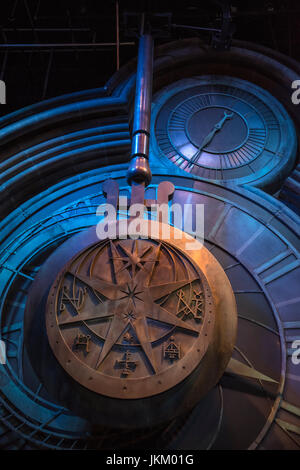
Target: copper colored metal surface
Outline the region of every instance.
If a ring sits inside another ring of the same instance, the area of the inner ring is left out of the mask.
[[[135,399],[154,395],[173,387],[191,373],[203,357],[212,338],[215,316],[214,307],[210,305],[211,291],[202,273],[194,261],[177,249],[176,245],[153,240],[128,240],[106,240],[88,248],[69,263],[50,291],[47,312],[47,330],[51,347],[60,363],[72,377],[88,388],[98,393],[116,398]]]
[[[170,240],[161,240],[161,232],[167,227],[157,222],[151,222],[157,225],[159,238],[131,240],[98,240],[94,228],[82,234],[65,243],[49,260],[49,271],[55,279],[48,296],[45,320],[48,340],[52,354],[43,347],[44,359],[39,358],[40,373],[47,389],[68,407],[98,423],[119,427],[137,428],[157,425],[191,409],[208,390],[215,385],[224,371],[232,354],[236,331],[236,309],[234,297],[228,279],[219,264],[209,252],[199,244],[199,249],[190,252],[185,249],[186,239],[179,230],[170,227]],[[28,308],[41,309],[37,301],[40,281],[48,275],[46,265],[33,291]],[[63,383],[61,388],[50,378],[53,374]],[[146,234],[149,221],[143,221],[142,230]],[[53,372],[58,366],[60,371],[58,376]]]

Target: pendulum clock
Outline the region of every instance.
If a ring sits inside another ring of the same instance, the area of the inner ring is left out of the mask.
[[[137,65],[132,62],[112,78],[105,89],[75,94],[69,102],[62,98],[35,107],[33,113],[10,116],[2,129],[6,167],[1,177],[4,191],[1,251],[1,337],[7,346],[7,362],[0,368],[0,448],[101,449],[142,448],[191,449],[297,449],[300,445],[300,403],[299,368],[293,361],[293,342],[300,338],[299,301],[300,260],[299,217],[274,196],[297,161],[297,133],[300,123],[288,107],[279,83],[275,94],[264,73],[263,52],[257,52],[259,68],[248,77],[253,51],[233,46],[224,64],[217,51],[211,51],[195,41],[181,41],[162,46],[153,61],[153,40],[146,26],[140,37]],[[176,225],[173,213],[167,222],[149,212],[152,204],[204,206],[204,244]],[[117,215],[117,220],[105,221],[97,209],[104,204],[111,204]],[[139,236],[134,238],[121,236],[133,221],[139,228]],[[139,204],[144,216],[129,213],[133,204]],[[98,237],[109,226],[116,237]],[[271,64],[275,73],[280,57]],[[193,251],[186,248],[187,241],[194,244]]]
[[[218,381],[223,374],[231,357],[235,341],[237,320],[235,299],[227,276],[212,254],[196,240],[193,250],[187,250],[186,245],[192,240],[177,228],[169,227],[170,235],[164,237],[164,222],[140,218],[129,217],[125,224],[128,232],[131,223],[136,222],[141,233],[139,237],[124,238],[124,220],[107,222],[111,231],[117,235],[113,240],[106,235],[99,241],[99,225],[72,237],[50,256],[33,283],[26,306],[24,336],[31,362],[46,388],[60,403],[99,425],[114,429],[156,428],[189,411]],[[174,185],[166,181],[159,184],[157,191],[157,201],[145,200],[145,189],[152,179],[148,160],[151,107],[153,40],[150,34],[143,34],[140,39],[137,73],[131,159],[126,177],[131,187],[129,215],[134,203],[146,207],[152,203],[167,204],[174,191]],[[109,179],[103,186],[108,199],[118,210],[119,186]],[[231,360],[230,368],[238,367],[237,360]],[[38,338],[32,346],[31,336]]]

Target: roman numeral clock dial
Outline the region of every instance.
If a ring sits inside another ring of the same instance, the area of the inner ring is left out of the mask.
[[[222,181],[235,181],[239,183],[249,183],[262,187],[270,187],[270,181],[274,187],[282,180],[282,171],[289,173],[296,156],[296,135],[293,123],[286,111],[276,99],[260,87],[240,79],[229,77],[205,76],[176,82],[154,96],[154,109],[152,148],[155,154],[164,161],[176,165],[179,169],[198,177]]]

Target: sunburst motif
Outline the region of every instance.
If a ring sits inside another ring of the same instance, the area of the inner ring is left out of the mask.
[[[123,267],[116,271],[116,275],[117,274],[127,269],[130,274],[132,279],[134,279],[135,275],[138,270],[143,270],[148,272],[144,265],[147,263],[156,263],[157,259],[150,258],[146,258],[146,255],[152,251],[152,246],[146,248],[140,252],[138,244],[138,240],[133,240],[131,251],[124,246],[118,243],[118,246],[124,254],[123,256],[118,256],[118,252],[112,248],[113,244],[111,242],[111,248],[116,254],[109,259],[114,260],[118,260],[124,263]]]
[[[153,373],[158,372],[153,350],[149,322],[158,322],[163,328],[167,325],[174,329],[176,327],[189,334],[198,335],[199,331],[156,302],[164,296],[172,294],[197,280],[197,276],[177,281],[152,285],[151,281],[153,273],[153,267],[151,271],[146,271],[143,277],[138,276],[130,281],[116,284],[102,279],[83,275],[72,271],[68,271],[75,279],[107,299],[104,303],[106,307],[105,312],[98,310],[99,314],[83,311],[75,318],[64,319],[59,326],[65,326],[80,322],[87,325],[91,322],[109,320],[109,326],[104,343],[95,364],[95,369],[99,368],[114,346],[126,332],[130,326],[148,361]],[[152,249],[156,258],[150,260],[154,263],[159,259],[161,244],[154,249],[153,245],[144,249],[138,258],[144,257]],[[135,257],[133,264],[130,252],[123,247],[125,253],[130,253],[130,260],[129,264],[143,267],[141,263]],[[147,258],[143,262],[148,262]]]

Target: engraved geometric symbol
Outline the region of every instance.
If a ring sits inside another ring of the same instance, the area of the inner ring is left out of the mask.
[[[181,288],[177,293],[178,298],[177,309],[177,316],[181,317],[184,322],[188,318],[192,317],[196,321],[201,321],[203,312],[204,303],[204,299],[203,292],[194,290],[191,297],[188,302],[188,297]]]
[[[133,311],[131,310],[127,312],[126,312],[123,314],[124,318],[130,320],[134,320],[136,318]]]
[[[181,353],[180,349],[180,345],[178,345],[176,344],[173,336],[171,336],[168,343],[163,349],[163,355],[165,359],[168,359],[172,361],[175,360],[180,359],[180,353]]]
[[[90,354],[79,359],[100,374],[111,377],[119,377],[119,370],[122,366],[122,377],[129,377],[139,364],[139,377],[152,376],[162,372],[170,366],[168,363],[182,359],[182,351],[189,352],[198,340],[202,330],[202,322],[198,322],[204,315],[204,301],[203,286],[198,267],[191,258],[183,256],[181,251],[169,244],[158,240],[146,239],[126,240],[107,240],[100,242],[71,261],[67,267],[60,284],[62,293],[66,306],[64,310],[57,308],[58,327],[66,343],[71,347],[78,330],[89,334],[89,339],[85,340],[82,336],[76,339],[76,347],[83,347],[86,340],[86,350]],[[180,332],[180,340],[183,350],[175,341],[167,339],[176,336]],[[161,360],[162,345],[167,342],[163,358],[169,361]],[[77,292],[77,296],[67,294]]]
[[[84,302],[87,289],[86,287],[84,288],[78,288],[77,295],[73,296],[69,295],[67,286],[65,285],[64,284],[62,291],[61,299],[60,304],[60,311],[62,312],[66,307],[66,302],[70,303],[78,315],[79,311],[82,307]]]
[[[78,333],[74,340],[74,348],[76,349],[80,349],[78,348],[85,350],[86,353],[89,353],[89,349],[90,335],[86,335],[80,334]]]
[[[139,253],[138,245],[138,241],[134,241],[133,245],[131,250],[128,250],[124,245],[120,245],[122,254],[120,257],[115,251],[112,244],[111,249],[114,255],[109,259],[114,260],[120,260],[123,264],[115,273],[119,273],[126,269],[130,274],[133,279],[136,273],[141,269],[147,271],[145,267],[145,263],[154,263],[158,260],[150,258],[146,258],[146,255],[151,251],[151,247],[147,247]]]
[[[134,339],[132,335],[127,331],[124,335],[123,338],[124,341],[128,343],[132,343]]]
[[[121,372],[121,375],[125,377],[126,377],[132,373],[136,368],[138,364],[138,361],[134,361],[131,359],[131,355],[132,356],[130,351],[126,350],[122,360],[117,360],[116,363],[117,366],[123,368]]]

